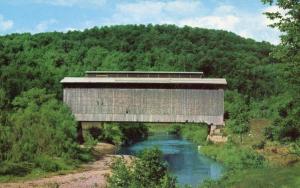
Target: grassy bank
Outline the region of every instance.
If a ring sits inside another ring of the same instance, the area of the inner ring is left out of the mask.
[[[223,178],[217,181],[207,181],[202,184],[201,187],[205,187],[216,188],[221,187],[244,188],[253,188],[251,187],[260,188],[291,188],[300,187],[300,164],[296,164],[298,165],[283,167],[268,167],[257,169],[249,169],[230,171],[223,176]]]
[[[147,124],[148,129],[150,134],[160,133],[164,133],[175,134],[181,136],[181,137],[189,140],[199,145],[203,145],[206,141],[206,140],[208,133],[208,129],[207,125],[203,124],[187,123],[182,124],[176,123],[178,124]]]
[[[93,126],[88,129],[83,131],[84,135],[84,144],[80,146],[78,145],[77,149],[80,150],[77,156],[81,160],[76,160],[66,159],[62,157],[50,157],[46,155],[41,155],[35,158],[34,163],[24,162],[14,162],[8,161],[0,162],[0,183],[33,180],[35,179],[49,177],[57,175],[63,175],[67,174],[81,171],[83,165],[89,162],[93,162],[99,158],[97,148],[99,142],[112,144],[116,146],[124,145],[128,145],[136,142],[140,140],[145,139],[148,135],[148,131],[147,127],[143,124],[136,123],[134,124],[125,123],[119,124],[116,123],[112,124],[105,123],[98,127],[93,127]],[[101,148],[101,152],[105,152],[105,148]]]
[[[230,130],[226,130],[229,135],[229,141],[225,144],[208,144],[201,147],[201,152],[206,155],[224,164],[228,170],[220,180],[214,181],[206,181],[201,187],[246,187],[292,187],[290,188],[299,187],[300,183],[300,169],[299,156],[290,153],[289,145],[284,145],[274,142],[264,140],[263,129],[269,126],[271,122],[263,119],[258,120],[251,120],[249,133],[243,136],[243,141],[241,142],[239,135],[230,133]]]
[[[229,127],[225,127],[225,131],[229,138],[227,143],[219,144],[214,144],[206,141],[208,130],[208,126],[197,124],[148,124],[149,132],[153,134],[160,132],[164,132],[172,134],[177,134],[184,138],[189,140],[201,146],[200,151],[201,153],[222,163],[226,168],[226,172],[223,177],[219,180],[214,181],[210,180],[205,181],[200,187],[244,187],[246,188],[255,186],[256,187],[290,187],[292,188],[300,186],[300,169],[299,156],[290,153],[290,145],[284,145],[277,142],[266,140],[264,136],[264,129],[272,124],[272,122],[266,119],[254,119],[249,121],[249,131],[241,138],[239,134],[232,133]]]

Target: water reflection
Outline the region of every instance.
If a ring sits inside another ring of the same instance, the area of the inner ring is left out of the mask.
[[[189,184],[194,186],[199,184],[205,179],[209,178],[216,179],[220,177],[222,172],[222,166],[218,163],[204,156],[198,152],[196,145],[186,140],[180,138],[174,135],[162,134],[156,134],[151,136],[146,140],[138,143],[129,147],[124,148],[119,152],[122,154],[129,154],[134,155],[143,149],[155,146],[157,146],[163,153],[164,160],[166,160],[169,166],[169,170],[177,177],[179,184]]]

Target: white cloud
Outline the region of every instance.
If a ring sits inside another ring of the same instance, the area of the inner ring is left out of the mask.
[[[214,29],[233,30],[240,21],[241,20],[237,17],[233,15],[229,15],[225,16],[208,16],[193,18],[181,20],[177,23],[181,26],[187,25],[189,26],[196,27],[200,27]]]
[[[174,24],[181,26],[187,25],[193,27],[198,27],[214,29],[220,29],[224,30],[231,31],[243,37],[247,38],[251,38],[260,41],[268,41],[274,44],[278,44],[280,41],[279,37],[280,33],[277,29],[271,28],[267,26],[271,23],[270,22],[263,13],[264,12],[272,10],[275,11],[279,10],[281,13],[285,13],[275,7],[270,7],[272,8],[262,10],[255,13],[250,13],[244,12],[239,10],[233,6],[229,5],[221,5],[212,10],[210,14],[203,16],[195,16],[187,18],[181,19],[172,19],[168,22]]]
[[[102,7],[106,2],[106,0],[34,0],[35,3],[41,3],[49,4],[57,6],[65,6],[70,7],[74,6],[87,7]]]
[[[137,23],[154,23],[167,22],[172,18],[183,17],[187,17],[197,13],[200,9],[201,5],[199,1],[176,0],[174,1],[140,1],[128,3],[121,3],[116,6],[116,10],[112,17],[106,20],[107,24],[112,25],[112,24]]]
[[[262,13],[268,12],[273,13],[279,12],[283,17],[287,17],[286,13],[288,12],[288,11],[281,8],[275,5],[268,7],[263,10]],[[268,19],[265,15],[263,20],[266,25],[270,25],[278,21],[279,20],[272,20]]]
[[[55,19],[49,19],[51,20],[46,20],[42,21],[36,25],[34,32],[36,33],[39,32],[43,32],[47,31],[47,30],[49,27],[50,26],[59,22]]]
[[[82,20],[75,25],[65,25],[60,31],[73,30],[75,29],[80,30],[93,27],[96,25],[101,26],[105,25],[128,24],[174,24],[180,26],[187,25],[193,27],[198,27],[214,29],[220,29],[230,31],[247,38],[252,38],[258,41],[268,41],[274,44],[278,44],[280,40],[279,38],[280,32],[277,30],[267,26],[272,22],[262,13],[268,11],[278,11],[281,13],[286,13],[275,5],[264,9],[248,12],[230,4],[218,3],[216,7],[212,7],[205,4],[205,1],[193,0],[151,0],[119,1],[116,3],[106,3],[107,0],[30,0],[30,2],[52,4],[50,5],[73,7],[73,6],[82,7],[106,7],[110,9],[108,14],[104,13],[105,17],[99,17],[87,18],[86,21],[82,21]],[[49,20],[43,21],[36,25],[34,32],[40,32],[52,30],[53,26],[57,21],[53,19]],[[9,20],[5,20],[0,16],[0,27],[2,22],[7,28],[12,27],[13,22]]]
[[[4,31],[8,30],[12,28],[14,23],[12,20],[8,20],[4,19],[4,18],[1,14],[0,17],[0,31]]]
[[[201,7],[200,1],[191,1],[193,2],[187,1],[183,1],[177,0],[175,1],[165,2],[163,6],[163,9],[167,12],[171,13],[175,13],[181,15],[196,13]]]

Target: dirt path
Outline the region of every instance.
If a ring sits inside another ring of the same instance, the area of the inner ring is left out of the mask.
[[[88,164],[82,166],[82,170],[75,172],[71,174],[64,175],[60,175],[44,178],[22,182],[0,184],[0,188],[28,188],[36,187],[59,188],[99,188],[106,187],[106,179],[110,172],[110,165],[114,157],[123,157],[129,160],[133,157],[129,156],[112,155],[107,153],[101,155],[98,160],[92,163]],[[109,150],[114,146],[102,143],[97,145],[97,151],[102,151],[108,152],[105,150]]]

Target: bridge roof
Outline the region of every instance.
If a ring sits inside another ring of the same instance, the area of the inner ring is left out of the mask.
[[[121,74],[119,73],[124,74],[133,74],[137,73],[142,74],[203,74],[203,72],[178,72],[162,71],[87,71],[84,73],[89,74],[99,74],[97,73],[102,74],[112,73]]]
[[[105,83],[109,83],[114,84],[112,83],[125,84],[136,84],[134,83],[141,84],[192,84],[219,85],[227,85],[226,79],[222,78],[158,78],[136,77],[138,78],[130,77],[66,77],[60,82],[63,84],[84,84]]]
[[[203,74],[203,72],[172,72],[154,71],[87,71],[85,72],[87,77],[125,77],[144,78],[152,77],[161,78],[202,78]]]

